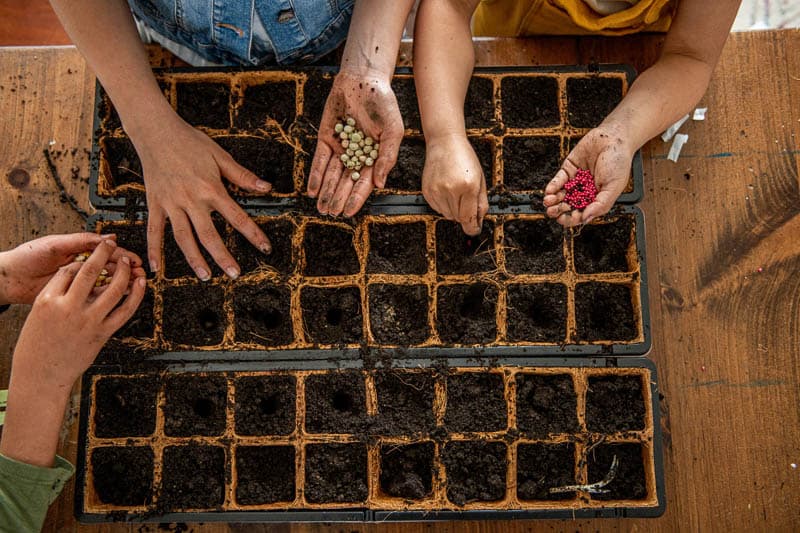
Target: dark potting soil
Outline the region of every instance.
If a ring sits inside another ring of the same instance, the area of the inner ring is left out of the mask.
[[[631,218],[625,217],[606,224],[591,224],[583,226],[580,232],[573,236],[574,263],[576,271],[580,273],[619,272],[625,272],[630,270],[627,256],[631,241],[633,223]]]
[[[622,80],[618,78],[587,77],[583,78],[571,78],[567,80],[567,108],[569,123],[573,126],[580,128],[593,128],[599,125],[611,111],[615,108],[622,98]]]
[[[383,223],[373,223],[369,225],[369,252],[367,262],[367,273],[407,274],[424,274],[428,271],[426,232],[426,226],[424,222],[414,222],[401,224]]]
[[[102,100],[100,107],[100,112],[101,126],[104,130],[109,131],[117,130],[122,127],[120,118],[111,100],[104,89],[100,88],[100,92]]]
[[[236,333],[235,337],[237,342],[253,343],[271,347],[291,344],[294,339],[290,310],[291,304],[291,292],[288,287],[267,282],[261,282],[255,285],[239,285],[234,288],[233,301]]]
[[[179,375],[167,377],[165,385],[165,402],[163,409],[165,419],[164,432],[166,436],[185,437],[196,435],[216,436],[223,433],[226,425],[227,381],[224,376]]]
[[[305,485],[304,491],[306,500],[313,503],[351,502],[356,503],[365,501],[368,495],[367,474],[367,449],[364,443],[347,443],[345,444],[306,444]]]
[[[134,146],[128,137],[106,137],[102,142],[104,149],[104,156],[108,162],[110,173],[111,171],[111,187],[117,187],[123,185],[135,183],[144,184],[142,165]]]
[[[287,194],[295,192],[295,187],[293,174],[294,168],[294,148],[285,143],[278,140],[264,137],[248,136],[219,136],[212,139],[232,156],[235,161],[258,176],[259,178],[272,184],[272,192]],[[237,192],[246,192],[232,184],[228,185]],[[250,193],[261,194],[256,191],[246,191]]]
[[[469,284],[441,285],[437,290],[437,313],[436,326],[441,340],[446,343],[463,344],[484,344],[493,342],[497,336],[496,315],[497,298],[498,292],[495,286],[482,283]]]
[[[306,227],[303,242],[306,262],[304,274],[308,276],[327,276],[355,274],[359,272],[359,262],[353,241],[354,235],[352,229],[334,225],[310,223]]]
[[[566,263],[563,250],[564,236],[564,228],[554,220],[545,218],[531,220],[517,219],[505,223],[503,244],[505,248],[506,264],[506,270],[513,274],[540,274],[560,272],[566,269]]]
[[[576,285],[575,294],[577,337],[582,341],[611,340],[621,341],[634,339],[637,334],[636,321],[633,308],[631,288],[625,285],[605,283],[580,283]]]
[[[256,130],[265,127],[268,119],[272,119],[286,129],[296,116],[295,102],[296,84],[293,80],[282,82],[270,82],[247,87],[244,91],[244,98],[234,117],[234,126],[244,130]]]
[[[559,125],[561,120],[559,111],[558,94],[558,82],[556,78],[547,76],[533,76],[531,77],[506,77],[502,79],[501,84],[503,121],[506,127],[519,128],[538,128]]]
[[[164,258],[163,262],[164,276],[169,279],[175,279],[187,276],[196,277],[195,273],[189,264],[185,256],[176,242],[171,224],[167,224],[164,237]],[[205,260],[213,277],[217,277],[222,275],[222,271],[213,258],[204,247],[193,230],[192,235],[200,250],[202,256]],[[212,220],[214,227],[221,239],[225,242],[230,229],[227,223],[221,216],[214,214]]]
[[[221,343],[226,325],[226,319],[223,307],[224,297],[224,287],[198,283],[179,287],[166,287],[163,292],[163,335],[166,340],[176,343],[198,346],[209,346]]]
[[[503,159],[504,165],[503,180],[506,190],[510,192],[536,190],[543,190],[552,179],[561,166],[560,137],[506,137],[503,141]]]
[[[446,220],[438,220],[436,224],[436,266],[438,275],[468,274],[491,271],[497,268],[494,232],[494,222],[485,219],[480,234],[476,236],[469,236],[464,233],[460,224]]]
[[[391,83],[391,85],[396,97],[405,128],[410,129],[421,130],[421,121],[414,81],[412,77],[394,77]]]
[[[128,337],[150,339],[154,337],[154,317],[153,313],[154,307],[154,291],[149,287],[145,289],[145,293],[142,301],[132,317],[114,335],[114,339],[123,339]]]
[[[295,498],[295,448],[291,446],[238,446],[236,450],[236,465],[238,481],[236,489],[236,499],[239,504],[248,505],[270,504],[277,502],[292,502]]]
[[[226,456],[224,447],[190,444],[182,446],[168,446],[164,448],[162,479],[162,488],[158,502],[158,507],[167,510],[196,509],[214,509],[224,504],[224,494],[226,471]]]
[[[387,177],[386,188],[389,189],[403,191],[407,193],[412,192],[421,193],[422,187],[422,177],[425,159],[425,142],[423,138],[407,137],[403,139],[399,150],[397,162]]]
[[[564,285],[556,284],[516,285],[508,285],[507,300],[507,339],[513,343],[519,341],[557,343],[564,341],[566,335],[567,303],[567,291]]]
[[[473,76],[469,83],[466,95],[464,108],[465,122],[466,129],[477,128],[489,128],[495,126],[493,95],[494,91],[492,79]]]
[[[154,454],[152,448],[145,446],[134,446],[118,447],[110,446],[96,448],[92,451],[91,460],[94,490],[102,503],[119,506],[140,506],[148,504],[152,497],[153,473]]]
[[[235,382],[235,431],[237,435],[287,435],[293,432],[295,428],[296,404],[296,380],[294,376],[242,376],[237,378]]]
[[[520,500],[562,500],[574,498],[575,492],[557,493],[549,493],[551,488],[575,485],[575,455],[574,444],[570,443],[554,444],[535,443],[531,444],[519,444],[517,451],[517,492]]]
[[[431,374],[427,373],[406,372],[397,370],[376,373],[374,382],[377,396],[378,410],[376,420],[372,427],[372,432],[385,435],[402,435],[426,433],[434,429],[436,423],[433,410],[435,377]]]
[[[629,444],[602,444],[594,447],[587,457],[588,475],[588,480],[590,484],[599,482],[607,476],[611,468],[614,456],[617,456],[618,466],[616,474],[612,481],[603,488],[610,491],[606,494],[593,494],[592,498],[598,500],[637,500],[647,498],[647,489],[641,444],[631,443]]]
[[[577,417],[577,398],[572,378],[569,374],[561,375],[539,374],[518,374],[516,378],[517,392],[517,429],[524,435],[537,439],[543,439],[552,434],[566,434],[575,433],[580,430]]]
[[[257,222],[258,225],[267,236],[270,242],[272,250],[269,254],[265,254],[254,247],[243,235],[236,231],[233,232],[231,252],[240,266],[242,276],[248,274],[259,268],[265,267],[273,269],[284,275],[288,275],[292,273],[295,264],[292,254],[292,242],[295,226],[289,219],[271,219],[261,222]]]
[[[494,142],[489,139],[478,137],[469,137],[468,139],[480,163],[487,189],[491,189],[494,172]]]
[[[213,129],[222,129],[226,130],[230,128],[230,118],[229,111],[231,92],[228,84],[222,83],[205,82],[197,83],[176,83],[177,99],[177,113],[187,122],[193,126],[201,126]]]
[[[138,255],[142,261],[142,267],[145,269],[147,278],[152,280],[154,273],[150,271],[149,266],[147,247],[147,229],[146,224],[120,224],[104,227],[104,234],[112,233],[117,235],[116,241],[118,245]]]
[[[507,449],[505,444],[501,442],[475,441],[466,441],[462,442],[450,442],[445,445],[442,452],[442,460],[446,469],[447,489],[447,497],[454,505],[463,505],[477,501],[497,501],[505,498],[507,483]]]
[[[470,372],[461,374],[452,374],[447,376],[447,402],[444,423],[449,432],[484,432],[501,431],[507,429],[508,423],[508,410],[505,398],[505,387],[502,375],[494,373],[481,373]]]
[[[645,409],[641,378],[637,376],[603,376],[589,378],[586,396],[586,424],[589,431],[601,433],[612,433],[620,431],[632,431],[643,430],[645,426]]]
[[[405,285],[371,284],[368,288],[370,323],[371,332],[376,341],[382,344],[393,344],[405,346],[423,343],[430,335],[430,327],[428,321],[428,293],[426,285]]]
[[[151,435],[155,429],[156,413],[156,401],[159,384],[155,375],[129,378],[101,378],[96,383],[95,396],[94,433],[97,438],[140,437]]]
[[[365,425],[367,420],[365,383],[363,375],[358,372],[337,372],[333,373],[310,375],[305,382],[306,422],[306,431],[313,433],[354,433],[360,431]]]
[[[333,78],[328,74],[324,74],[317,72],[308,72],[308,78],[304,86],[303,105],[303,115],[307,121],[315,127],[319,126],[324,111],[324,107],[333,84]]]
[[[380,486],[383,493],[389,496],[414,500],[422,499],[430,495],[432,489],[434,446],[433,442],[424,442],[407,445],[385,444],[380,447]]]
[[[363,336],[361,300],[359,287],[330,288],[304,287],[301,291],[301,306],[303,314],[303,324],[307,340],[313,343],[338,345],[359,342]]]

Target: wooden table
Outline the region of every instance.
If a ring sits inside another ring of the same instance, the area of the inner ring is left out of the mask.
[[[642,205],[647,218],[648,268],[654,339],[651,357],[658,364],[663,400],[667,512],[660,519],[375,525],[192,526],[193,531],[469,531],[523,532],[544,530],[787,531],[800,529],[800,470],[791,465],[800,462],[800,202],[798,147],[800,143],[800,30],[732,34],[702,105],[710,108],[706,122],[688,122],[684,129],[691,136],[677,164],[666,160],[668,145],[657,139],[644,147],[645,199]],[[45,147],[67,151],[55,161],[67,192],[75,196],[83,209],[89,209],[85,179],[89,173],[85,149],[90,148],[94,79],[77,50],[68,48],[0,49],[0,246],[4,249],[44,234],[82,230],[85,221],[66,203],[62,203],[43,156]],[[567,39],[478,41],[476,45],[479,65],[496,65],[605,62],[630,62],[641,70],[656,58],[662,39],[655,35],[618,39]],[[67,488],[52,508],[44,531],[156,531],[158,527],[137,525],[77,526],[73,517],[73,488]],[[10,355],[27,310],[17,307],[0,317],[0,385],[8,382]],[[77,392],[63,434],[61,453],[75,460]],[[409,46],[404,44],[401,63],[410,57]]]

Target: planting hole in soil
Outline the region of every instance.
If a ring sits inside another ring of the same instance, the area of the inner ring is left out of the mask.
[[[418,222],[399,224],[373,222],[369,226],[369,252],[367,262],[367,273],[408,274],[425,274],[428,268],[426,238],[426,226],[424,222]]]
[[[362,324],[362,315],[360,290],[356,287],[332,288],[304,287],[301,291],[301,305],[303,313],[303,321],[307,340],[314,343],[329,344],[337,345],[358,342],[363,337]]]
[[[631,288],[626,285],[593,282],[577,284],[575,290],[577,333],[578,338],[582,341],[594,341],[599,340],[622,341],[631,340],[637,337],[636,319],[634,315]]]
[[[409,77],[401,77],[395,76],[391,82],[391,87],[395,94],[403,121],[405,129],[421,130],[421,122],[415,86],[413,78]]]
[[[504,77],[501,82],[502,106],[503,121],[507,127],[516,128],[539,128],[559,125],[561,121],[559,112],[558,93],[558,82],[555,77],[543,76],[534,76],[532,77]]]
[[[422,343],[430,336],[430,330],[428,319],[428,293],[426,285],[401,285],[373,284],[368,286],[370,323],[372,335],[378,343],[390,345],[413,345]]]
[[[430,495],[432,490],[434,445],[432,441],[407,445],[389,444],[382,445],[380,451],[380,487],[382,492],[389,496],[411,500],[417,500],[422,499]]]
[[[459,223],[445,220],[438,220],[436,224],[436,261],[437,273],[441,275],[462,274],[470,274],[480,272],[488,272],[497,269],[494,235],[494,222],[485,219],[480,234],[475,236],[469,236],[464,233]]]
[[[592,498],[598,500],[639,500],[647,497],[647,487],[642,454],[643,450],[642,445],[637,443],[628,444],[601,444],[593,448],[586,458],[588,471],[588,480],[589,484],[599,482],[607,477],[611,469],[614,456],[616,456],[618,465],[614,476],[611,482],[603,488],[608,493],[593,493]]]
[[[602,224],[590,224],[582,227],[580,233],[573,235],[574,262],[576,271],[580,273],[617,272],[626,272],[636,265],[628,265],[628,252],[631,243],[633,222],[630,217],[620,217],[615,221]]]
[[[294,270],[294,264],[292,253],[292,239],[295,226],[289,219],[278,219],[256,220],[257,224],[269,238],[272,250],[269,254],[265,254],[256,249],[240,232],[233,231],[233,241],[232,252],[240,267],[242,275],[250,274],[259,269],[273,270],[283,275],[288,275]]]
[[[128,184],[144,184],[143,173],[141,162],[133,144],[127,137],[106,137],[102,142],[104,153],[102,156],[107,160],[111,176],[111,186],[116,187]]]
[[[354,433],[363,428],[367,420],[366,403],[366,390],[364,376],[358,372],[339,372],[327,374],[315,374],[308,377],[305,383],[306,419],[306,431],[313,433]]]
[[[575,492],[564,492],[550,493],[551,488],[575,485],[575,455],[574,444],[570,443],[554,444],[535,443],[531,444],[519,444],[517,450],[517,492],[520,500],[561,500],[574,498]]]
[[[234,127],[246,130],[258,130],[266,127],[268,120],[273,120],[283,127],[288,128],[289,124],[295,120],[295,99],[296,85],[294,81],[288,82],[272,82],[246,87],[244,91],[244,99],[237,111],[234,120]]]
[[[150,447],[137,446],[115,447],[97,447],[92,451],[91,464],[94,489],[100,501],[105,504],[120,506],[141,506],[149,503],[152,495],[154,454]]]
[[[226,456],[224,448],[217,446],[207,446],[195,444],[182,446],[168,446],[164,448],[162,479],[162,486],[158,504],[160,508],[171,510],[202,509],[214,509],[224,504],[224,495],[226,468]]]
[[[374,382],[376,391],[378,407],[377,420],[372,429],[374,433],[386,435],[394,435],[427,433],[435,428],[435,419],[433,410],[434,396],[434,376],[429,373],[406,372],[399,370],[394,370],[376,373]]]
[[[291,446],[237,446],[236,451],[236,466],[238,481],[236,488],[236,499],[239,504],[246,505],[271,504],[278,502],[292,502],[295,498],[295,448]]]
[[[589,378],[586,396],[586,423],[588,431],[602,433],[612,433],[622,431],[637,431],[645,428],[645,409],[641,377],[637,376],[620,376],[610,375]]]
[[[196,274],[190,265],[177,243],[175,239],[171,224],[167,224],[164,239],[164,277],[171,279],[175,279],[183,277],[192,277],[196,278]],[[213,258],[203,246],[194,231],[192,231],[192,236],[198,244],[202,256],[210,269],[210,273],[214,277],[222,276],[222,271]],[[212,219],[215,230],[224,242],[231,229],[222,217],[215,213],[212,217]]]
[[[623,88],[621,79],[617,78],[591,77],[583,77],[579,78],[568,78],[567,83],[567,107],[569,122],[572,126],[579,128],[593,128],[599,125],[605,118],[617,105],[621,101]]]
[[[335,503],[343,502],[360,503],[366,500],[368,494],[367,477],[367,449],[365,444],[359,443],[348,443],[344,444],[306,444],[305,487],[304,491],[306,500],[311,503]]]
[[[294,148],[278,140],[270,138],[253,136],[219,136],[212,139],[232,156],[235,161],[258,176],[259,178],[272,184],[272,192],[287,194],[295,192],[295,187],[293,175],[294,159]],[[236,192],[256,192],[254,191],[246,191],[228,182],[228,186]]]
[[[159,385],[157,376],[144,376],[128,378],[104,378],[97,381],[95,387],[95,395],[94,432],[96,437],[103,438],[132,437],[142,437],[151,435],[155,429],[156,413],[156,398]]]
[[[425,144],[424,139],[413,137],[404,138],[400,147],[397,162],[387,177],[386,188],[403,192],[421,192],[422,186],[421,180],[424,167],[425,155]]]
[[[505,223],[503,243],[505,250],[507,272],[514,274],[543,274],[561,272],[565,270],[566,266],[563,249],[564,235],[564,230],[554,219],[517,219]]]
[[[517,395],[517,429],[526,436],[537,439],[544,439],[551,435],[577,433],[580,429],[577,417],[577,399],[572,377],[567,374],[562,375],[544,374],[521,374],[516,375]]]
[[[507,339],[512,342],[557,343],[564,341],[566,335],[567,301],[567,290],[565,286],[560,284],[539,284],[535,285],[509,285],[507,295]]]
[[[453,504],[461,506],[478,501],[499,501],[505,497],[507,484],[507,447],[503,442],[480,441],[464,441],[462,442],[449,442],[443,447],[442,458],[446,470],[447,488],[447,497]]]
[[[507,191],[511,192],[537,190],[543,190],[553,178],[560,167],[561,163],[560,145],[561,141],[559,137],[537,136],[533,137],[506,137],[503,141],[503,182]]]
[[[354,237],[353,230],[345,227],[326,224],[309,223],[305,229],[303,242],[306,264],[304,273],[309,276],[324,276],[351,275],[359,272],[359,262],[353,242]]]
[[[505,387],[502,374],[492,373],[476,373],[470,372],[461,374],[451,374],[447,376],[447,403],[444,424],[450,432],[462,433],[467,432],[488,432],[505,430],[508,425],[508,413],[505,397]]]
[[[466,95],[464,107],[465,125],[467,129],[478,128],[489,128],[495,125],[493,97],[494,89],[492,79],[473,76],[470,80]]]
[[[252,343],[267,346],[276,346],[287,345],[293,342],[292,320],[290,313],[290,291],[287,287],[266,282],[262,282],[256,285],[239,285],[234,288],[233,299],[234,313],[236,317],[236,341],[241,342]]]
[[[496,315],[497,298],[498,292],[495,286],[482,283],[469,284],[441,285],[437,290],[437,316],[436,327],[442,342],[457,344],[484,344],[494,342],[497,336]]]
[[[164,433],[169,436],[182,437],[187,437],[195,435],[205,435],[209,436],[220,435],[224,432],[226,424],[227,380],[222,376],[178,375],[166,379],[164,413]]]
[[[309,123],[316,128],[320,124],[326,101],[332,87],[333,80],[330,75],[317,72],[309,72],[307,81],[304,86],[303,115]]]
[[[293,432],[295,428],[296,394],[296,380],[294,376],[239,376],[235,382],[235,430],[238,435],[252,436],[257,435],[287,435]]]
[[[226,130],[230,128],[230,120],[229,111],[231,91],[227,83],[201,82],[203,83],[177,83],[176,87],[177,93],[177,112],[185,121],[194,126],[200,126],[212,129],[222,129]]]
[[[165,339],[175,343],[196,346],[207,346],[221,344],[226,323],[223,307],[224,291],[222,286],[203,284],[192,284],[187,286],[166,287],[163,292],[163,334]]]

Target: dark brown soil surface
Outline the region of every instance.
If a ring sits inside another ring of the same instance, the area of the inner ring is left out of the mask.
[[[325,104],[333,83],[333,78],[327,75],[323,75],[317,72],[309,72],[307,81],[304,86],[304,92],[303,115],[309,123],[316,127],[320,124]]]
[[[373,223],[369,225],[369,251],[367,263],[367,273],[407,274],[424,274],[428,271],[426,236],[426,226],[424,222],[414,222],[402,224],[382,223]]]
[[[100,107],[100,117],[102,121],[102,128],[107,131],[112,131],[121,128],[122,126],[120,118],[113,104],[105,91],[101,87],[100,91],[102,100]]]
[[[599,500],[633,500],[644,499],[647,495],[646,480],[642,454],[643,450],[641,444],[602,444],[592,449],[587,458],[588,470],[588,480],[589,484],[601,481],[608,475],[613,461],[613,456],[617,456],[618,468],[614,479],[604,488],[610,492],[606,494],[592,494],[593,498]]]
[[[291,293],[288,287],[272,284],[268,282],[261,282],[256,285],[239,285],[234,288],[233,298],[236,332],[235,339],[239,342],[254,343],[272,347],[290,344],[294,339],[290,311],[291,301]]]
[[[111,185],[113,187],[134,183],[139,184],[144,184],[142,165],[134,146],[128,137],[106,137],[103,142],[104,148],[104,156],[108,162],[112,180]]]
[[[561,165],[560,138],[556,137],[506,137],[503,141],[503,153],[504,169],[503,182],[507,191],[511,192],[535,190],[543,190],[556,174]]]
[[[164,448],[162,479],[162,489],[158,504],[159,508],[176,510],[185,509],[214,509],[224,504],[224,495],[226,468],[226,456],[224,447],[191,444],[183,446],[168,446]]]
[[[567,80],[567,108],[569,123],[573,126],[580,128],[594,128],[600,124],[622,99],[622,81],[618,78],[589,77],[591,78],[571,78]]]
[[[627,258],[627,253],[630,246],[632,231],[632,220],[626,217],[607,224],[592,224],[583,226],[580,232],[573,237],[574,261],[576,271],[580,273],[619,272],[625,272],[631,270]]]
[[[484,220],[481,232],[478,236],[468,236],[462,230],[461,225],[455,222],[440,219],[436,224],[436,266],[438,275],[467,274],[492,271],[497,268],[494,234],[494,223],[488,220]]]
[[[116,241],[118,245],[138,255],[142,261],[148,279],[154,278],[154,273],[150,271],[147,250],[147,233],[146,224],[126,224],[124,225],[114,225],[106,227],[104,233],[113,233],[117,235]]]
[[[552,434],[577,433],[580,429],[577,418],[577,399],[571,375],[556,375],[518,374],[516,378],[517,390],[517,429],[523,434],[532,438],[543,439]]]
[[[358,342],[363,338],[361,300],[359,287],[329,288],[305,287],[301,289],[301,306],[303,313],[303,322],[307,340],[314,343],[339,345]]]
[[[311,223],[306,226],[303,243],[305,252],[306,265],[304,274],[310,276],[324,276],[347,275],[359,273],[359,262],[353,242],[353,230],[331,225]]]
[[[185,344],[197,346],[209,346],[221,343],[226,325],[226,319],[223,309],[224,294],[223,287],[204,284],[194,284],[178,287],[166,287],[163,292],[163,335],[166,340],[180,344]]]
[[[237,232],[233,232],[231,252],[240,266],[242,276],[248,274],[259,268],[267,267],[287,276],[294,270],[294,260],[292,256],[292,241],[295,225],[288,219],[276,219],[258,223],[258,225],[270,240],[272,250],[270,254],[265,254],[256,249],[244,236]]]
[[[472,76],[467,91],[464,105],[465,123],[466,128],[489,128],[495,126],[493,95],[494,90],[492,80],[488,78],[476,77]]]
[[[305,485],[305,497],[311,503],[352,502],[357,504],[366,500],[368,494],[367,475],[367,452],[366,445],[361,443],[351,443],[347,444],[310,444],[306,446]]]
[[[462,505],[477,501],[497,501],[505,498],[507,483],[507,450],[506,445],[500,442],[467,441],[463,442],[449,442],[443,447],[442,460],[445,466],[447,483],[447,497],[453,504]]]
[[[261,179],[271,183],[273,192],[289,194],[295,192],[295,187],[293,175],[294,167],[294,148],[278,140],[264,137],[248,136],[218,136],[213,139],[241,165],[255,174]],[[228,184],[236,193],[245,191],[232,184]],[[249,193],[261,194],[256,191],[246,191]]]
[[[518,128],[536,128],[560,125],[560,117],[558,99],[558,82],[556,78],[547,76],[536,76],[534,77],[506,77],[502,79],[501,84],[503,121],[507,127]]]
[[[287,435],[293,432],[295,428],[296,394],[296,379],[292,376],[240,376],[235,383],[235,431],[237,435]]]
[[[154,305],[154,295],[153,290],[148,287],[141,303],[134,314],[128,322],[114,334],[114,338],[119,339],[130,337],[151,339],[154,335],[154,317],[153,313]]]
[[[196,435],[216,436],[223,433],[226,425],[227,381],[224,376],[205,376],[181,375],[167,377],[165,387],[165,404],[163,408],[165,421],[164,432],[166,436],[184,437]]]
[[[436,326],[441,340],[446,343],[463,344],[484,344],[493,342],[496,338],[497,332],[496,322],[497,290],[496,286],[480,283],[468,285],[462,284],[456,285],[440,286],[437,291],[438,310]]]
[[[536,219],[532,220],[516,219],[504,224],[504,241],[506,261],[506,270],[513,274],[542,274],[560,272],[565,271],[566,265],[563,248],[564,238],[564,228],[553,219]]]
[[[505,399],[505,388],[502,375],[493,373],[471,373],[454,374],[447,376],[447,402],[444,423],[449,432],[482,432],[501,431],[506,429],[508,425],[508,411]]]
[[[624,285],[604,283],[581,283],[576,286],[575,292],[577,332],[578,339],[582,341],[611,340],[620,341],[633,339],[637,336],[636,319],[634,315],[631,290],[628,286]]]
[[[152,497],[154,453],[150,447],[136,446],[124,447],[99,447],[94,449],[91,456],[94,490],[102,503],[120,506],[139,506],[148,504]]]
[[[430,495],[432,489],[434,445],[432,441],[407,445],[400,445],[388,444],[381,446],[380,455],[380,486],[383,493],[390,496],[412,500],[422,499]]]
[[[167,224],[164,237],[164,263],[162,267],[166,278],[173,279],[187,276],[196,277],[195,273],[192,269],[180,248],[175,240],[171,224]],[[206,251],[193,229],[192,235],[199,248],[201,253],[207,264],[213,277],[217,277],[222,275],[222,271],[210,254]],[[226,222],[221,216],[214,214],[212,217],[213,224],[221,239],[225,241],[230,229]]]
[[[468,139],[479,160],[484,176],[484,180],[487,186],[487,190],[491,188],[493,184],[494,166],[494,142],[490,139],[475,137],[469,137]]]
[[[291,446],[239,446],[236,450],[236,466],[238,478],[238,483],[236,489],[236,499],[239,504],[246,505],[271,504],[277,502],[292,502],[295,498],[295,448]]]
[[[229,85],[221,83],[203,82],[199,83],[176,83],[177,97],[177,112],[185,121],[194,126],[201,126],[213,129],[230,129],[230,123],[229,109],[231,92]]]
[[[366,404],[366,392],[363,374],[356,372],[339,372],[335,373],[310,375],[305,381],[306,421],[306,431],[313,433],[354,433],[360,431],[365,425],[367,419]]]
[[[414,81],[412,77],[402,78],[394,77],[391,83],[391,86],[395,94],[402,117],[405,128],[410,129],[421,130],[421,121]]]
[[[373,284],[368,286],[370,323],[371,331],[375,340],[382,344],[393,344],[405,346],[423,343],[430,335],[430,327],[428,321],[428,293],[426,285],[401,285]]]
[[[403,140],[399,150],[397,162],[387,177],[386,188],[389,189],[402,191],[407,193],[412,192],[421,193],[422,185],[422,177],[425,159],[425,143],[424,139],[411,137],[406,137]]]
[[[372,428],[373,433],[390,435],[426,433],[432,430],[436,423],[433,410],[434,394],[434,376],[429,373],[421,373],[397,371],[376,372],[375,383],[378,407],[377,419]]]
[[[613,433],[619,431],[634,431],[643,430],[645,426],[645,409],[641,378],[637,376],[604,376],[589,378],[586,396],[586,424],[589,431],[601,433]]]
[[[574,492],[551,494],[548,489],[576,484],[575,475],[575,458],[574,443],[552,444],[535,443],[533,444],[519,444],[517,451],[517,492],[520,500],[560,500],[571,499],[575,496]]]
[[[509,285],[507,296],[508,313],[507,318],[507,337],[509,341],[516,342],[520,341],[557,343],[565,340],[566,336],[567,298],[567,291],[565,286],[560,284],[539,284],[535,285]]]
[[[155,429],[156,409],[156,401],[159,384],[156,376],[147,376],[130,378],[104,378],[97,381],[94,401],[95,405],[94,428],[95,436],[100,438],[131,437],[138,437],[151,435]]]
[[[255,130],[265,127],[268,118],[272,119],[287,129],[290,123],[294,121],[296,115],[295,104],[296,85],[294,81],[272,82],[247,87],[244,91],[244,100],[234,116],[234,127],[246,130]]]

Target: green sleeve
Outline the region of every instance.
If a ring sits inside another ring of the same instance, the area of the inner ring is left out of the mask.
[[[0,532],[40,532],[50,504],[58,497],[64,485],[74,473],[74,467],[66,460],[57,456],[53,468],[39,467],[17,461],[0,455]]]

